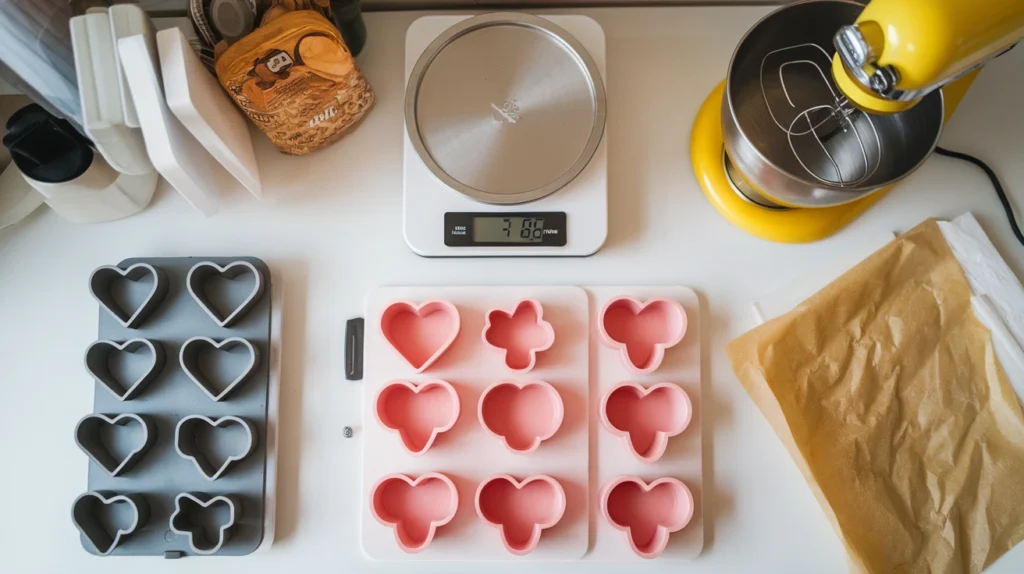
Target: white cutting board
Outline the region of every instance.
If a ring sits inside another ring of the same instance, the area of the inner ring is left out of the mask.
[[[71,19],[69,23],[82,111],[82,127],[109,164],[118,172],[131,175],[140,175],[152,172],[153,167],[147,157],[142,135],[138,130],[127,123],[122,100],[122,88],[114,35],[111,25],[111,20],[106,9],[97,9]]]
[[[222,180],[223,170],[213,158],[172,114],[165,101],[159,72],[152,62],[157,61],[155,42],[147,42],[147,36],[137,35],[118,40],[118,50],[139,118],[145,140],[146,147],[153,165],[161,175],[199,211],[208,216],[214,214],[218,208],[216,193],[218,182]]]
[[[257,162],[250,135],[248,121],[220,85],[216,78],[205,68],[178,27],[158,31],[156,36],[166,101],[173,114],[222,166],[256,197],[262,197],[262,189]]]

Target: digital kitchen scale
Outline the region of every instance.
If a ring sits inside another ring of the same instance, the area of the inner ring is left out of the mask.
[[[589,256],[601,248],[607,236],[607,162],[605,126],[605,39],[600,24],[585,16],[538,16],[516,13],[494,13],[475,17],[429,16],[416,20],[407,31],[405,64],[407,84],[405,111],[403,221],[405,239],[413,251],[422,256]]]

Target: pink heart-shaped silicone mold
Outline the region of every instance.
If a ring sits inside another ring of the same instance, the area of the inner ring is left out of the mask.
[[[624,532],[633,551],[642,558],[657,558],[665,549],[671,534],[684,528],[692,518],[694,510],[694,501],[691,493],[684,483],[672,477],[660,478],[648,484],[636,476],[621,476],[614,479],[603,488],[601,494],[601,509],[604,516],[613,527]]]
[[[487,312],[483,336],[484,343],[503,353],[506,366],[511,370],[518,372],[528,372],[536,366],[537,354],[550,349],[555,339],[555,334],[551,324],[543,319],[543,308],[540,302],[534,299],[524,299],[517,304],[514,310],[510,313],[500,309],[493,309]]]
[[[418,374],[430,368],[448,349],[459,335],[460,322],[458,309],[447,301],[434,300],[417,306],[407,301],[396,301],[386,307],[380,317],[380,332],[388,342]]]
[[[626,382],[616,385],[602,397],[600,411],[602,423],[612,433],[623,438],[626,445],[636,457],[645,462],[653,462],[659,460],[666,450],[669,438],[678,435],[689,425],[692,415],[692,404],[686,392],[677,385],[670,383],[658,383],[646,388],[636,382]]]
[[[535,380],[523,382],[506,381],[493,384],[484,391],[478,404],[478,418],[482,426],[492,434],[503,440],[507,447],[514,452],[527,453],[536,450],[542,441],[549,439],[556,433],[562,422],[564,414],[564,406],[558,391],[547,382]]]
[[[375,414],[378,421],[382,426],[398,432],[404,448],[413,455],[421,455],[431,448],[439,434],[446,432],[454,426],[460,413],[460,402],[457,392],[450,383],[442,380],[429,381],[418,385],[404,380],[396,380],[385,384],[378,393],[375,402]]]
[[[417,553],[427,548],[435,536],[437,529],[447,524],[454,518],[458,505],[458,492],[453,482],[445,474],[431,472],[413,479],[403,474],[391,474],[380,479],[372,489],[370,505],[374,518],[382,524],[393,528],[397,544],[406,553]]]
[[[674,300],[663,298],[654,298],[643,303],[631,297],[621,296],[610,299],[599,313],[599,330],[602,342],[608,347],[619,350],[626,365],[635,372],[645,374],[655,371],[662,363],[666,349],[673,347],[683,339],[687,326],[687,315],[681,304]]]
[[[564,514],[566,503],[565,493],[558,481],[547,475],[531,476],[520,482],[508,474],[499,474],[482,481],[476,492],[475,505],[478,516],[486,522],[498,528],[503,543],[509,552],[516,555],[527,555],[538,546],[543,531],[557,524]]]

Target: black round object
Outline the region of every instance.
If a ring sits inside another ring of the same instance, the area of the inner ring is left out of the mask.
[[[20,109],[7,120],[7,133],[1,142],[9,151],[13,162],[24,175],[34,180],[46,183],[60,183],[72,180],[82,175],[92,163],[94,153],[90,141],[79,133],[68,121],[54,116],[37,104],[31,104]]]

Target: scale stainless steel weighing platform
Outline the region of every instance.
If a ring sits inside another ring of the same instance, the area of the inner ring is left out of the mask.
[[[405,239],[414,252],[424,256],[585,256],[595,253],[607,237],[607,157],[605,139],[605,39],[600,24],[585,16],[535,16],[517,13],[495,13],[474,17],[430,16],[417,19],[407,30],[403,218]]]

